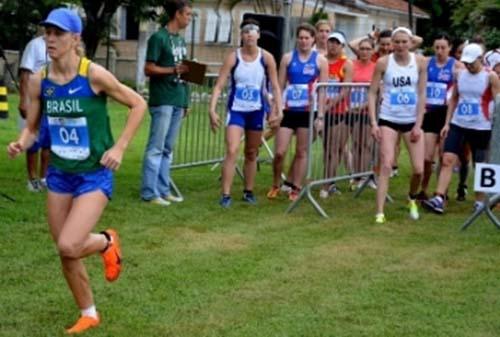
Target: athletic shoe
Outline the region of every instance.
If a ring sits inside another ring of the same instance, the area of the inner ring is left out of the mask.
[[[349,184],[350,191],[356,191],[359,187],[361,183],[362,185],[362,180],[360,180],[350,179]]]
[[[83,332],[89,329],[97,327],[100,323],[100,317],[96,318],[88,316],[81,316],[78,320],[71,328],[67,329],[66,328],[66,333],[69,334],[78,334]]]
[[[437,214],[443,214],[444,210],[444,203],[443,199],[439,196],[433,196],[435,197],[429,199],[422,202],[422,206],[427,209]]]
[[[102,232],[108,239],[108,247],[101,254],[103,261],[105,269],[105,277],[107,281],[111,282],[115,281],[119,277],[121,270],[121,263],[122,259],[120,243],[118,235],[116,231],[112,229],[108,229]]]
[[[398,168],[393,168],[390,175],[390,178],[397,177],[399,174],[399,172]]]
[[[231,196],[227,195],[223,195],[220,200],[219,203],[222,208],[229,208],[231,205],[232,204],[232,200]]]
[[[38,181],[40,189],[43,190],[47,189],[47,185],[46,178],[42,178]]]
[[[319,197],[322,199],[327,199],[329,196],[328,190],[322,189],[321,189],[319,193]]]
[[[417,200],[412,200],[410,199],[408,203],[409,214],[410,218],[414,220],[418,220],[419,218],[419,214],[418,207],[416,201]]]
[[[170,202],[162,198],[158,198],[160,197],[150,200],[147,201],[148,203],[161,206],[169,206],[170,204]]]
[[[372,189],[375,190],[377,189],[377,185],[373,178],[369,178],[368,186]]]
[[[289,194],[289,199],[290,201],[294,201],[297,200],[300,192],[300,189],[292,189],[292,190]]]
[[[163,199],[170,203],[178,203],[183,202],[184,199],[182,197],[178,197],[171,194],[170,194],[167,196],[163,197]]]
[[[287,181],[285,181],[280,187],[281,191],[285,193],[290,193],[292,191],[293,185],[293,184]]]
[[[459,185],[457,189],[457,193],[456,200],[459,201],[464,201],[466,200],[466,196],[468,191],[467,190],[467,185]]]
[[[385,215],[382,213],[378,213],[380,214],[376,214],[375,219],[375,223],[378,224],[384,224],[386,221]]]
[[[268,199],[274,199],[278,197],[280,192],[280,188],[275,186],[272,186],[270,190],[268,191],[267,196]]]
[[[475,212],[479,210],[480,210],[485,207],[485,206],[484,202],[480,201],[475,201],[473,207],[473,212]]]
[[[416,200],[422,202],[430,198],[427,195],[424,191],[420,191],[416,196]]]
[[[252,192],[244,192],[243,195],[242,200],[250,204],[255,205],[257,202],[256,198]]]
[[[41,190],[39,183],[40,182],[36,179],[29,179],[27,183],[27,187],[28,191],[33,192],[40,192]]]

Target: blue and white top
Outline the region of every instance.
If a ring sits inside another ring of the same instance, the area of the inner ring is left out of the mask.
[[[244,61],[241,55],[241,50],[239,47],[236,51],[236,63],[231,72],[231,86],[228,104],[229,111],[245,112],[260,111],[263,107],[263,90],[267,82],[267,73],[262,51],[259,47],[258,55],[254,61],[248,62]]]
[[[301,112],[309,110],[310,99],[313,85],[319,76],[320,72],[317,62],[318,52],[314,50],[311,53],[309,58],[304,63],[300,60],[298,51],[294,50],[292,53],[292,57],[287,68],[287,74],[288,84],[283,93],[283,101],[285,104],[285,109],[291,111],[299,111]]]
[[[408,124],[416,122],[417,113],[418,91],[418,82],[419,76],[418,69],[418,65],[416,61],[416,57],[414,53],[410,53],[410,61],[408,65],[401,66],[394,60],[394,54],[391,53],[388,58],[388,64],[383,79],[383,99],[380,111],[380,118],[398,124]]]
[[[436,58],[434,55],[430,60],[427,68],[428,80],[426,88],[426,102],[428,111],[448,105],[447,104],[448,97],[450,94],[450,90],[452,86],[454,78],[453,77],[453,71],[456,61],[453,57],[449,57],[445,65],[441,67],[437,64]]]

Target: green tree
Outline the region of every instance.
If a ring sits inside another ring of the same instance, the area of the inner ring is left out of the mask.
[[[487,48],[497,48],[500,44],[500,31],[498,21],[499,16],[500,18],[500,0],[453,0],[452,26],[455,30],[467,38],[472,38],[477,35],[482,36],[485,41]]]
[[[2,29],[0,29],[0,46],[7,49],[22,50],[26,44],[36,33],[39,22],[43,20],[50,11],[52,9],[62,4],[61,0],[0,0],[0,21],[2,24]]]
[[[103,0],[99,1],[93,0],[81,0],[80,3],[85,12],[86,16],[85,28],[82,34],[82,38],[85,44],[87,55],[91,58],[94,56],[101,40],[107,37],[111,28],[111,21],[114,14],[117,10],[119,6],[126,6],[130,8],[131,12],[135,14],[137,20],[152,19],[156,19],[158,16],[154,8],[162,5],[166,1],[154,0]]]

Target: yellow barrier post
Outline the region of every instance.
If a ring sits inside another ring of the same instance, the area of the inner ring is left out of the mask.
[[[3,80],[0,80],[0,119],[7,119],[8,117],[8,109],[7,92],[7,88]]]

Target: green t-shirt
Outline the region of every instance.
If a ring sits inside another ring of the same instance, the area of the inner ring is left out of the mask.
[[[161,67],[172,67],[186,58],[187,54],[186,44],[184,38],[178,34],[170,34],[166,28],[162,27],[159,31],[155,33],[149,38],[146,56],[146,62],[152,62]],[[188,88],[186,83],[179,79],[177,75],[154,76],[150,77],[149,92],[149,106],[171,105],[184,108],[188,106]]]

